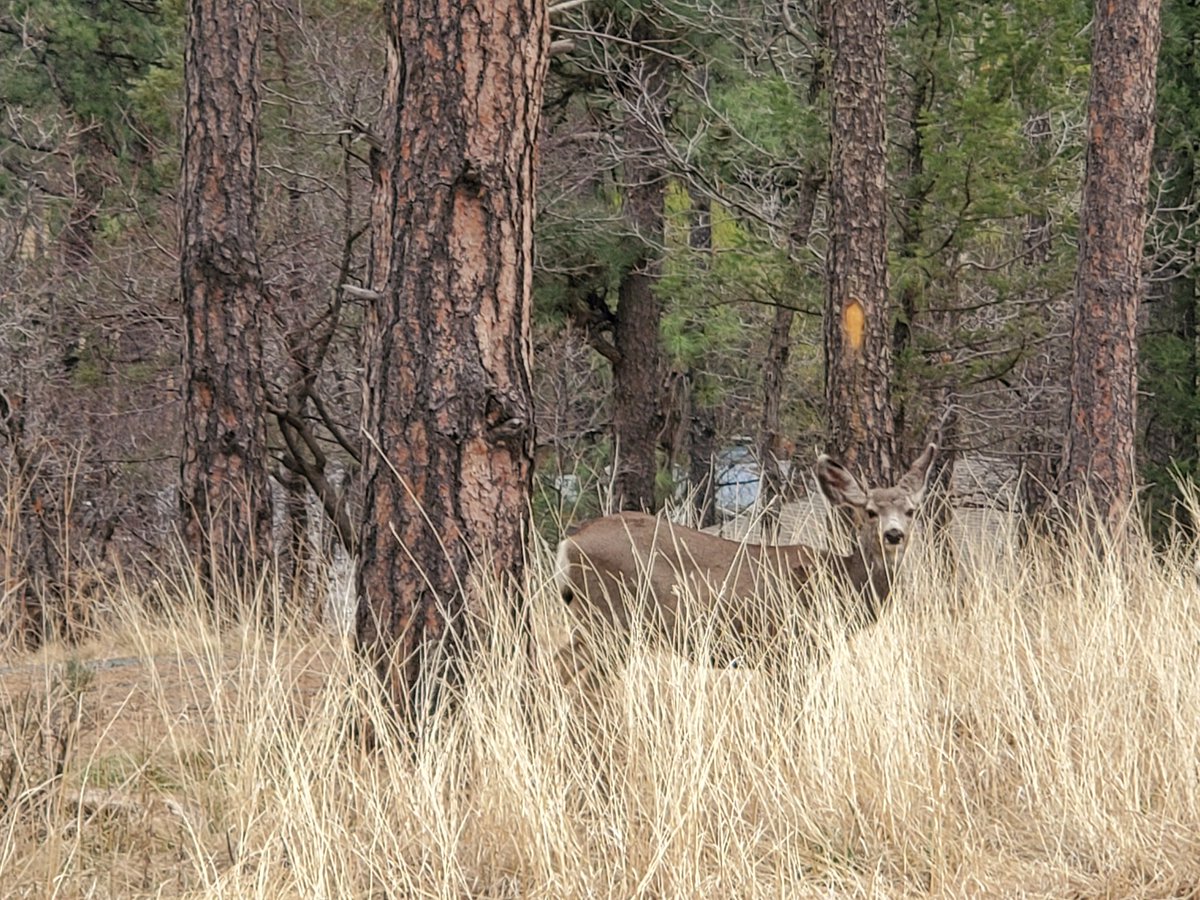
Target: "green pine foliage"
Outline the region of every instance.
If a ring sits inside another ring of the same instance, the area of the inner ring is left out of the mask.
[[[1156,142],[1146,251],[1149,275],[1140,342],[1139,452],[1151,533],[1158,539],[1167,539],[1176,520],[1189,520],[1186,496],[1200,481],[1200,380],[1198,315],[1199,305],[1195,250],[1197,239],[1197,149],[1200,145],[1200,56],[1195,40],[1200,28],[1200,9],[1185,0],[1165,0],[1162,10],[1163,37],[1158,68]]]
[[[1048,312],[1065,304],[1071,288],[1087,82],[1086,4],[1065,0],[1024,0],[1001,11],[988,3],[917,3],[894,33],[891,64],[890,157],[894,217],[890,271],[896,320],[897,403],[907,410],[908,443],[920,444],[937,414],[941,388],[950,388],[961,398],[1002,397],[1038,356],[1052,326]],[[1009,422],[1009,440],[1023,423]],[[1014,404],[1012,394],[998,402]]]

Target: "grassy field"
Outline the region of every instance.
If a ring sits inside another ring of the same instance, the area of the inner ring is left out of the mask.
[[[361,721],[382,717],[345,642],[295,615],[276,630],[214,627],[179,581],[143,589],[113,584],[100,596],[95,634],[84,645],[0,656],[0,895],[7,897],[905,897],[909,896],[1200,897],[1200,600],[1190,547],[1155,556],[1142,547],[1099,560],[1081,546],[1065,551],[999,539],[955,568],[923,546],[914,547],[893,608],[877,626],[847,641],[834,635],[820,667],[793,658],[783,673],[703,668],[641,645],[605,688],[587,693],[517,654],[512,633],[496,632],[470,671],[458,713],[436,722],[420,751],[398,745],[367,751],[356,737]],[[549,659],[569,622],[549,583],[549,554],[542,554],[531,574],[542,659]]]

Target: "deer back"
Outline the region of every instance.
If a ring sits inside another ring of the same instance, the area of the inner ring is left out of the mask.
[[[736,634],[772,628],[769,598],[785,595],[796,601],[802,596],[789,589],[803,586],[817,566],[828,563],[828,554],[803,545],[755,545],[732,541],[640,513],[623,513],[592,520],[562,542],[559,548],[559,576],[562,593],[582,619],[595,618],[627,631],[636,615],[653,630],[677,643],[680,635],[703,623]]]

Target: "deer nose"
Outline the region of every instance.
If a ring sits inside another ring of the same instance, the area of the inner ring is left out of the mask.
[[[887,544],[894,545],[898,545],[904,540],[904,533],[900,529],[892,528],[884,532],[883,537]]]

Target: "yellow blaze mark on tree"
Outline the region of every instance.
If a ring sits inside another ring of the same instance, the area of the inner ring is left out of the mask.
[[[842,324],[848,346],[856,352],[862,349],[865,321],[864,309],[856,299],[851,299],[848,304],[844,307]]]

